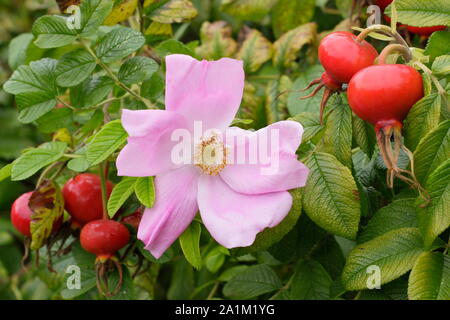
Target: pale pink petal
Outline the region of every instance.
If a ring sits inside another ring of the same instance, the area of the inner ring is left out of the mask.
[[[250,194],[258,194],[283,191],[305,186],[309,171],[304,164],[297,160],[296,151],[300,143],[303,130],[302,126],[298,123],[293,121],[281,121],[254,132],[234,128],[229,131],[236,135],[236,139],[230,138],[227,134],[226,143],[233,151],[232,164],[226,166],[220,173],[224,181],[234,190],[241,193]],[[245,150],[245,159],[239,156],[240,150]],[[251,160],[250,154],[256,152],[257,155]],[[274,138],[272,141],[272,133]]]
[[[154,207],[146,209],[139,226],[138,233],[138,239],[144,242],[146,249],[150,251],[155,258],[159,258],[181,234],[189,225],[194,218],[198,210],[197,200],[198,170],[191,166],[184,166],[184,167],[156,176],[155,181],[156,195]]]
[[[187,127],[186,120],[183,116],[176,113],[162,110],[139,110],[135,111],[127,110],[123,110],[122,117],[122,125],[129,134],[128,143],[122,150],[117,159],[116,164],[119,176],[152,176],[178,167],[178,163],[174,163],[172,159],[172,151],[174,147],[178,142],[171,139],[173,132],[177,129],[182,129]]]
[[[278,192],[259,195],[246,195],[233,191],[219,176],[212,176],[202,175],[199,180],[198,189],[198,202],[201,216],[204,224],[214,239],[226,248],[243,247],[251,245],[254,241],[257,234],[266,228],[274,227],[280,223],[287,215],[292,205],[292,198],[288,191]]]
[[[195,121],[202,121],[203,129],[205,130],[213,128],[221,130],[226,128],[232,121],[240,105],[243,93],[244,83],[244,73],[242,61],[226,58],[209,62],[205,60],[201,61],[196,60],[190,56],[175,54],[166,57],[166,92],[165,101],[167,110],[179,112],[192,122]]]

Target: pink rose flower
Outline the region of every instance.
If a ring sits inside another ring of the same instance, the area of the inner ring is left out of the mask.
[[[177,55],[166,56],[166,110],[122,110],[122,124],[129,135],[128,142],[117,159],[118,175],[136,177],[155,176],[156,198],[154,206],[146,209],[138,229],[138,238],[145,243],[145,247],[158,259],[190,224],[198,211],[205,226],[215,240],[226,248],[251,246],[259,232],[266,228],[274,227],[286,217],[292,205],[292,197],[287,190],[305,186],[309,169],[297,160],[296,151],[301,141],[303,129],[299,123],[292,121],[280,121],[257,131],[251,131],[229,126],[234,118],[242,99],[244,84],[244,74],[242,61],[226,58],[215,61],[198,61],[189,56]],[[173,133],[180,129],[194,134],[196,122],[201,124],[206,133],[192,143],[191,164],[174,161],[174,149],[181,143],[173,138]],[[268,137],[278,137],[275,145],[269,144],[267,161],[252,162],[247,159],[245,163],[236,161],[240,151],[251,152],[252,146],[262,147],[258,143]],[[204,152],[212,151],[214,161],[204,159]],[[264,169],[268,170],[276,162],[276,169],[264,174]],[[231,140],[225,132],[233,134],[236,138]],[[208,129],[215,129],[207,134]]]

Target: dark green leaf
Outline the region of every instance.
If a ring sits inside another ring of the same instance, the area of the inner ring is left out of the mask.
[[[193,221],[189,227],[185,230],[179,238],[181,248],[186,259],[195,269],[200,270],[202,266],[202,258],[200,252],[200,246],[201,226],[197,221]]]

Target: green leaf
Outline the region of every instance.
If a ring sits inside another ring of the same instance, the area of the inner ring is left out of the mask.
[[[275,272],[268,266],[263,264],[251,266],[251,267],[233,277],[224,287],[223,292],[225,296],[234,299],[247,299],[251,298],[280,289],[282,284]]]
[[[375,131],[372,125],[364,121],[357,116],[353,114],[352,120],[353,134],[353,138],[357,144],[366,155],[370,158],[372,157],[374,151],[374,147],[376,143]]]
[[[149,260],[151,262],[159,264],[167,263],[167,262],[171,261],[174,255],[174,251],[170,246],[159,259],[154,258],[151,253],[147,250],[145,249],[144,244],[142,241],[137,241],[137,247],[140,252],[141,252],[145,259]]]
[[[12,168],[13,164],[11,163],[4,165],[0,170],[0,182],[10,177],[11,176]]]
[[[265,92],[266,96],[265,106],[267,121],[269,124],[285,119],[288,113],[286,104],[287,102],[287,95],[279,95],[287,91],[292,87],[292,82],[288,76],[282,75],[279,79],[271,81],[267,84]]]
[[[112,79],[106,76],[100,77],[90,77],[84,81],[80,84],[70,89],[70,99],[74,107],[79,108],[83,108],[93,106],[103,101],[114,88],[114,83]]]
[[[430,247],[437,236],[447,229],[450,225],[450,159],[448,159],[433,171],[430,175],[425,185],[425,188],[429,194],[431,201],[425,208],[419,207],[418,215],[419,221],[419,226],[422,232],[424,239],[425,246]]]
[[[205,263],[206,269],[212,273],[215,273],[221,268],[225,261],[226,256],[229,255],[229,251],[225,248],[221,246],[216,246],[210,251],[208,253],[205,258]]]
[[[180,23],[185,21],[190,20],[196,17],[198,13],[192,2],[188,0],[169,0],[162,6],[153,12],[151,16],[151,20],[161,23],[168,23],[166,24],[175,23]]]
[[[412,26],[425,27],[443,25],[450,26],[450,2],[443,0],[397,0],[395,4],[398,16],[398,22],[405,24]],[[391,16],[391,5],[386,8],[385,13],[389,16]]]
[[[24,33],[12,39],[9,44],[8,53],[8,63],[12,70],[18,69],[17,68],[26,62],[27,54],[27,49],[34,37],[31,33]]]
[[[85,0],[81,2],[80,9],[81,24],[80,22],[81,30],[81,36],[85,37],[97,31],[98,27],[103,24],[106,18],[110,13],[112,9],[114,1],[92,0]]]
[[[59,86],[66,87],[71,87],[77,85],[89,77],[96,67],[96,63],[93,57],[89,53],[82,49],[77,49],[79,50],[72,51],[64,55],[58,62],[56,70],[57,75],[56,81]]]
[[[429,37],[427,45],[424,53],[430,56],[430,60],[433,61],[438,57],[442,55],[450,54],[450,49],[448,45],[450,42],[450,31],[436,31]]]
[[[127,137],[127,133],[123,128],[121,124],[120,120],[114,120],[104,125],[99,132],[95,135],[91,141],[87,146],[86,156],[88,161],[91,165],[95,165],[105,160],[123,144],[126,142]]]
[[[185,54],[190,56],[195,57],[195,53],[188,47],[182,43],[174,39],[169,39],[167,40],[162,42],[157,46],[155,47],[155,51],[162,57],[164,57],[171,54]]]
[[[418,145],[414,153],[414,169],[416,177],[423,185],[431,173],[441,164],[446,160],[450,158],[450,120],[442,122],[422,139]]]
[[[331,108],[330,112],[327,117],[325,130],[321,144],[320,151],[326,152],[333,155],[343,164],[349,168],[352,166],[352,154],[351,150],[352,138],[352,112],[346,101],[340,96],[334,96],[334,97],[329,104]]]
[[[446,75],[450,74],[450,55],[442,55],[444,56],[440,56],[435,59],[432,65],[432,70],[434,74],[441,75]]]
[[[306,23],[310,21],[314,14],[316,4],[316,0],[305,0],[301,1],[283,0],[278,0],[272,11],[272,26],[274,33],[277,38],[286,32],[298,26]]]
[[[405,144],[412,152],[417,146],[422,138],[439,124],[441,104],[441,96],[436,93],[432,93],[418,101],[410,110],[407,117],[404,122]]]
[[[376,266],[380,268],[381,284],[387,283],[401,276],[410,270],[413,266],[417,259],[423,251],[423,245],[419,230],[416,228],[402,228],[387,233],[365,243],[356,246],[350,253],[343,271],[342,278],[344,284],[347,290],[360,290],[368,288],[367,284],[372,274],[367,272],[370,266]]]
[[[251,246],[247,247],[233,249],[233,255],[239,256],[254,252],[266,250],[281,240],[295,225],[300,216],[302,211],[301,192],[302,189],[295,189],[290,191],[293,201],[292,207],[288,214],[283,220],[283,221],[276,226],[275,227],[266,229],[259,233],[258,233],[254,242]]]
[[[304,189],[303,198],[303,207],[308,216],[318,225],[331,233],[351,239],[355,239],[360,218],[360,204],[357,195],[358,190],[355,182],[349,169],[341,164],[334,156],[324,153],[314,153],[306,159],[305,164],[310,170],[308,181]]]
[[[67,18],[61,16],[51,15],[46,15],[37,19],[33,25],[32,32],[36,38],[35,45],[41,48],[53,48],[62,47],[71,44],[76,40],[77,34],[76,30],[68,28],[68,22]]]
[[[223,57],[229,57],[233,56],[237,49],[237,45],[236,41],[232,37],[232,30],[231,26],[224,21],[216,21],[211,23],[206,21],[202,24],[200,32],[201,46],[196,48],[196,53],[201,57],[205,59],[211,59],[215,60],[219,59]]]
[[[144,206],[149,208],[153,207],[153,206],[155,199],[155,192],[154,181],[153,177],[139,177],[136,182],[135,187],[135,192],[138,199]]]
[[[144,45],[145,41],[145,37],[141,33],[130,28],[123,27],[119,27],[114,29],[103,37],[100,42],[96,49],[96,53],[103,63],[109,63],[114,62],[123,58],[138,50]]]
[[[186,259],[195,269],[200,270],[202,266],[202,259],[200,251],[200,246],[201,226],[197,221],[193,221],[189,227],[183,232],[179,238],[181,248]]]
[[[165,86],[165,81],[163,77],[158,73],[153,73],[153,74],[150,79],[147,80],[142,83],[141,88],[141,95],[152,102],[156,102],[158,98],[162,96],[164,92]]]
[[[71,109],[64,107],[62,108],[55,108],[38,119],[36,122],[38,126],[39,130],[45,133],[50,133],[54,132],[71,124],[73,120],[73,113]]]
[[[42,145],[38,148],[32,149],[23,154],[17,159],[13,163],[11,179],[14,181],[23,180],[31,176],[45,166],[53,162],[58,160],[63,155],[67,145],[66,143],[62,142],[54,141],[56,142],[49,142]]]
[[[90,167],[90,163],[87,160],[85,156],[83,156],[83,157],[71,159],[68,163],[67,165],[68,169],[78,172],[84,172]]]
[[[237,54],[236,58],[244,62],[244,68],[246,72],[253,72],[257,71],[260,67],[272,57],[272,43],[263,36],[262,33],[255,29],[245,28],[241,32],[241,36],[243,36],[245,40],[243,41],[241,46]]]
[[[30,225],[31,239],[32,239],[30,247],[31,250],[36,250],[42,247],[51,234],[55,223],[63,217],[64,211],[64,200],[61,192],[58,186],[53,182],[49,180],[44,180],[37,190],[34,191],[30,197],[28,205],[32,212]]]
[[[290,115],[294,116],[299,113],[306,112],[315,113],[319,114],[319,108],[321,99],[321,95],[316,95],[308,99],[302,100],[300,98],[308,94],[307,92],[303,92],[299,91],[306,88],[311,81],[315,79],[320,78],[324,71],[322,65],[314,65],[309,67],[303,72],[300,75],[294,82],[290,92],[288,96],[287,107]]]
[[[153,73],[157,71],[159,67],[157,63],[152,59],[146,57],[138,56],[129,59],[124,63],[122,65],[119,71],[118,76],[119,80],[128,85],[145,81],[151,77]]]
[[[289,120],[296,121],[300,123],[303,127],[304,131],[303,132],[302,140],[302,144],[315,139],[316,137],[320,136],[324,129],[324,126],[320,124],[319,115],[314,113],[308,112],[302,112],[293,117],[288,119]]]
[[[258,22],[266,16],[271,10],[274,4],[278,1],[274,0],[222,0],[220,10],[242,20],[254,21]]]
[[[393,201],[393,202],[377,211],[366,226],[362,231],[358,238],[358,243],[363,243],[382,235],[390,231],[403,228],[410,228],[418,226],[417,219],[417,214],[414,199],[408,198]]]
[[[411,300],[450,300],[450,256],[437,252],[425,252],[419,257],[410,274],[408,288],[408,298]]]
[[[38,119],[49,112],[56,106],[57,102],[53,97],[53,96],[46,93],[38,92],[28,92],[26,93],[18,94],[16,97],[16,103],[20,112],[17,119],[23,123],[29,123],[33,121]]]
[[[292,299],[299,300],[330,300],[330,291],[333,281],[330,276],[320,263],[314,260],[301,260],[297,263],[290,290],[290,295]]]
[[[137,178],[131,177],[123,177],[121,181],[114,187],[108,200],[107,207],[108,214],[112,219],[117,212],[120,208],[131,195],[133,193]]]

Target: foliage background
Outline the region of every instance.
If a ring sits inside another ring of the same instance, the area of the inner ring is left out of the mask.
[[[317,48],[321,38],[333,30],[349,30],[349,26],[363,25],[366,17],[363,9],[350,18],[352,0],[192,0],[193,6],[179,0],[181,10],[175,7],[160,14],[150,13],[143,28],[138,24],[139,14],[132,16],[121,24],[143,31],[149,49],[140,53],[160,61],[168,53],[183,53],[206,59],[216,59],[226,56],[244,59],[246,71],[246,85],[244,97],[238,118],[251,120],[238,123],[245,128],[260,128],[270,123],[291,117],[301,122],[306,129],[299,157],[305,160],[312,150],[320,152],[306,160],[310,167],[326,168],[330,175],[313,178],[333,186],[328,190],[304,190],[295,194],[296,203],[286,223],[272,233],[260,238],[255,247],[229,251],[217,245],[197,221],[189,230],[194,238],[201,233],[199,253],[193,247],[190,253],[177,242],[158,262],[147,254],[148,270],[133,281],[127,271],[123,288],[116,299],[189,299],[235,298],[312,299],[407,299],[409,271],[422,251],[417,218],[416,194],[400,183],[394,192],[388,190],[384,181],[385,168],[375,149],[373,128],[355,117],[346,104],[345,95],[335,96],[327,106],[326,125],[320,125],[318,117],[319,96],[306,100],[299,100],[303,93],[296,91],[278,97],[283,91],[302,89],[323,71],[317,60]],[[4,180],[0,182],[0,299],[105,299],[96,292],[92,257],[75,244],[70,254],[53,262],[57,273],[48,272],[44,262],[38,268],[31,265],[26,273],[21,269],[22,239],[9,223],[9,211],[12,201],[23,192],[34,189],[37,177],[33,176],[21,181]],[[37,146],[55,138],[44,122],[20,123],[13,96],[0,89],[0,168],[19,157],[25,148]],[[8,58],[8,45],[14,37],[30,31],[33,23],[41,15],[59,13],[57,2],[50,0],[0,0],[0,85],[4,83],[12,73]],[[392,279],[379,290],[359,290],[365,279],[363,275],[345,288],[341,276],[349,255],[357,244],[365,243],[373,238],[378,238],[379,255],[385,255],[387,272],[392,272]],[[140,94],[159,107],[163,102],[163,70],[159,69],[140,88]],[[74,262],[83,267],[83,290],[74,292],[65,290],[65,267]],[[58,59],[75,47],[42,49],[32,44],[28,47],[24,63],[46,57]],[[142,103],[128,97],[109,105],[109,113],[116,119],[120,108],[142,109]],[[443,30],[427,54],[448,54],[448,32]],[[441,267],[437,266],[441,288],[448,297],[450,291],[448,255]],[[345,229],[331,225],[321,217],[330,213],[347,217],[351,221]],[[318,206],[313,194],[325,194],[331,198],[342,195],[342,207],[323,202]],[[426,133],[411,129],[406,137],[410,146],[416,146]],[[449,117],[439,105],[436,121],[427,122],[431,131]],[[91,114],[79,112],[76,117],[64,122],[71,131],[72,122],[86,123]],[[408,33],[410,44],[423,49],[428,41]],[[403,240],[409,247],[403,257],[390,244]],[[125,214],[133,211],[139,203],[134,196],[126,203]],[[448,229],[434,248],[443,251],[448,234]],[[379,52],[386,42],[370,39]],[[137,1],[115,1],[116,6],[123,4],[133,7]],[[441,196],[448,210],[448,186],[446,196]],[[430,254],[421,260],[439,258]],[[444,88],[449,77],[441,77]],[[121,179],[112,175],[110,179],[117,183]],[[437,104],[434,99],[424,107]],[[421,115],[429,120],[428,111]],[[61,182],[72,174],[66,173]]]

